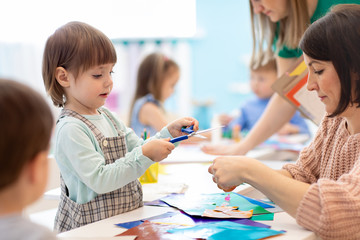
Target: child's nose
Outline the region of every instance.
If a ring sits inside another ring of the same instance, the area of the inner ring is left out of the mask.
[[[111,75],[109,75],[106,80],[105,83],[106,86],[110,86],[113,85],[113,80]]]

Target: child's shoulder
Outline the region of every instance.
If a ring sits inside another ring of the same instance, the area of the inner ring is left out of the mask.
[[[82,126],[86,126],[86,124],[81,120],[75,117],[71,116],[62,116],[60,117],[59,117],[56,123],[56,128],[61,128],[66,127],[79,125]]]
[[[50,239],[48,240],[56,239],[55,235],[51,231],[44,227],[40,225],[34,223],[18,215],[12,215],[5,217],[0,217],[0,229],[3,235],[4,239]]]
[[[136,100],[135,105],[139,105],[140,106],[145,104],[146,103],[154,103],[154,104],[159,106],[160,104],[161,103],[157,100],[155,98],[151,93],[148,94]]]
[[[107,108],[105,107],[101,107],[100,110],[104,113],[105,113],[104,117],[109,118],[111,118],[115,123],[116,124],[121,128],[126,128],[126,125],[125,124],[121,119],[116,113],[111,111]]]
[[[65,137],[66,138],[86,134],[84,135],[91,136],[91,129],[87,126],[85,122],[75,117],[71,116],[62,116],[57,120],[55,128],[55,133],[56,139]]]
[[[120,123],[121,125],[122,123],[122,122],[118,115],[119,114],[115,114],[117,113],[111,111],[107,108],[105,107],[101,107],[99,110],[104,113],[105,113],[104,116],[105,117],[110,118],[116,122]]]

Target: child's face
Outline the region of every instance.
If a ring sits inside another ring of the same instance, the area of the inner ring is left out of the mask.
[[[266,99],[271,97],[274,92],[271,87],[277,78],[277,76],[276,71],[268,70],[258,70],[254,71],[251,71],[250,84],[252,90],[256,96],[262,99]]]
[[[173,70],[168,74],[167,74],[164,80],[161,91],[161,101],[164,101],[172,95],[174,91],[175,86],[179,79],[180,75],[179,71],[177,70]]]
[[[69,77],[70,86],[67,88],[65,88],[66,94],[67,99],[66,106],[67,107],[81,114],[89,114],[87,115],[97,114],[97,109],[102,106],[103,106],[113,87],[112,70],[114,65],[115,64],[111,63],[93,67],[85,71],[80,73],[76,80],[70,72]]]

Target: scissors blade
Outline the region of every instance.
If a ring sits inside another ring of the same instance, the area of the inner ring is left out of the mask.
[[[207,137],[199,134],[195,134],[191,136],[204,139],[207,139]]]
[[[223,125],[221,126],[216,127],[203,130],[195,132],[197,133],[195,134],[199,134],[204,133],[210,131],[212,131],[216,129],[223,128],[224,126]]]

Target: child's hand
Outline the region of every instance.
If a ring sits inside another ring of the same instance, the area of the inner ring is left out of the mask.
[[[220,116],[219,114],[219,121],[221,125],[228,125],[233,119],[233,117],[229,115],[225,114],[221,114]]]
[[[175,137],[186,135],[186,133],[181,132],[182,127],[189,127],[192,125],[194,125],[193,130],[196,131],[199,129],[199,124],[197,120],[191,117],[186,117],[184,118],[178,119],[167,125],[168,130],[172,136],[172,137],[176,138]]]
[[[158,162],[162,160],[168,156],[175,147],[174,144],[173,144],[169,142],[169,138],[165,139],[155,139],[148,142],[142,146],[142,149],[143,155],[149,158],[154,162]]]
[[[279,135],[283,135],[296,134],[300,132],[298,131],[300,131],[298,126],[288,123],[286,123],[278,132]]]

